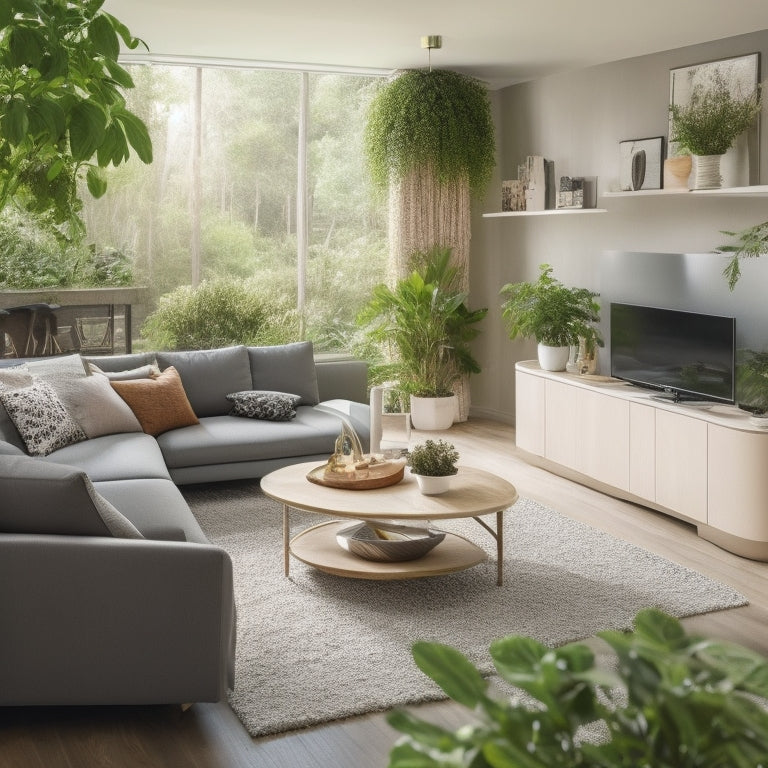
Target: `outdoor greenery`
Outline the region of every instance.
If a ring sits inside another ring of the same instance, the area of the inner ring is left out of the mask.
[[[452,71],[419,69],[406,71],[398,75],[380,90],[371,104],[365,134],[365,146],[373,179],[382,186],[403,178],[411,171],[425,167],[432,169],[438,181],[442,183],[467,179],[472,190],[478,193],[484,192],[495,164],[494,129],[489,100],[485,86],[474,78]]]
[[[695,85],[688,103],[683,105],[672,104],[669,108],[672,118],[672,134],[670,140],[679,144],[681,149],[700,156],[724,154],[732,145],[734,140],[754,122],[760,110],[761,104],[761,96],[759,88],[747,96],[741,97],[732,94],[723,76],[718,74],[715,78],[712,86],[706,87],[702,84]]]
[[[537,342],[550,346],[563,346],[576,345],[582,337],[588,352],[603,343],[599,333],[594,323],[599,322],[599,305],[595,300],[597,294],[584,288],[566,287],[552,275],[553,269],[549,264],[541,264],[539,278],[534,282],[508,283],[502,287],[501,294],[507,298],[502,304],[502,316],[506,321],[510,338],[534,338]]]
[[[253,280],[244,281],[228,279],[204,281],[195,288],[183,286],[160,298],[159,307],[145,321],[141,332],[147,346],[152,349],[209,349],[238,344],[269,345],[295,341],[298,337],[299,326],[295,305],[288,299],[266,289],[263,284]]]
[[[759,352],[748,349],[743,349],[737,351],[736,374],[736,399],[739,406],[743,409],[759,415],[768,413],[768,352]]]
[[[442,440],[435,441],[428,439],[422,444],[417,445],[406,453],[406,463],[411,469],[412,473],[425,476],[438,477],[454,475],[458,472],[456,464],[459,459],[459,454],[456,450],[454,445]]]
[[[152,161],[152,146],[145,124],[125,105],[124,90],[134,88],[129,72],[117,62],[121,41],[132,50],[141,44],[118,19],[102,10],[103,0],[15,0],[0,3],[0,192],[0,210],[14,202],[55,225],[70,224],[69,236],[82,235],[80,188],[77,181],[84,170],[89,192],[97,198],[105,192],[107,183],[100,169],[126,161],[132,149],[145,164]]]
[[[468,345],[480,332],[476,325],[487,315],[487,309],[469,310],[466,303],[469,294],[458,289],[458,269],[450,263],[451,253],[450,248],[436,247],[428,252],[417,252],[409,259],[413,269],[408,276],[398,281],[393,289],[383,283],[374,287],[371,299],[358,315],[358,322],[365,328],[368,338],[387,349],[389,362],[379,373],[382,380],[396,380],[403,391],[422,397],[445,397],[453,394],[453,386],[460,376],[481,371]]]
[[[723,245],[716,248],[718,252],[731,254],[731,257],[723,272],[728,282],[729,288],[732,292],[741,276],[741,260],[745,258],[755,258],[768,253],[768,220],[756,225],[737,232],[731,231],[722,231],[722,234],[737,238],[738,244]]]
[[[526,636],[512,636],[493,641],[489,651],[499,676],[523,695],[504,696],[494,691],[475,666],[457,649],[436,643],[418,642],[413,647],[413,657],[420,669],[440,686],[446,695],[473,712],[472,722],[452,732],[400,710],[389,713],[388,722],[405,735],[391,751],[389,768],[639,768],[754,768],[768,763],[768,659],[739,645],[688,635],[678,620],[654,608],[637,613],[634,632],[607,631],[598,633],[617,657],[616,672],[597,666],[593,651],[583,642],[552,649]],[[598,727],[596,739],[578,730],[583,726]]]

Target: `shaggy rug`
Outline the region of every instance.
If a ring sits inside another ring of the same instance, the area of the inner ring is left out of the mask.
[[[282,506],[264,497],[255,482],[185,487],[183,491],[206,535],[232,555],[238,619],[236,685],[229,702],[252,736],[276,733],[405,704],[444,698],[438,688],[417,669],[410,656],[410,646],[417,638],[455,645],[485,671],[493,671],[487,651],[491,640],[509,634],[525,634],[553,646],[584,638],[604,629],[629,629],[639,608],[654,606],[680,617],[744,605],[744,597],[724,584],[523,498],[505,515],[505,586],[496,587],[495,541],[473,520],[439,521],[440,527],[459,533],[487,549],[489,561],[457,574],[399,582],[363,581],[330,576],[292,559],[290,579],[283,576]],[[321,521],[321,516],[291,512],[292,532]]]

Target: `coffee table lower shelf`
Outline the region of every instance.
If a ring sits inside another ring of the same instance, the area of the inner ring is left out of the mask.
[[[448,532],[444,540],[424,556],[415,560],[399,562],[385,562],[366,560],[342,549],[336,540],[336,533],[350,524],[350,520],[325,522],[307,529],[295,536],[290,543],[290,553],[299,560],[324,572],[343,577],[374,580],[389,580],[410,579],[448,574],[469,568],[487,560],[485,551],[463,537]]]

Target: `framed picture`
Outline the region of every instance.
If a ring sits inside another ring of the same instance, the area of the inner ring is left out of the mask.
[[[706,86],[721,79],[727,83],[730,91],[737,96],[747,96],[755,90],[759,81],[759,53],[746,55],[681,67],[670,70],[670,84],[669,99],[670,105],[684,106],[689,103],[691,94],[696,86]],[[754,125],[739,137],[723,158],[721,162],[722,187],[744,186],[758,183],[759,167],[759,116]],[[675,142],[670,141],[668,145],[668,156],[673,157],[679,154]],[[671,138],[673,129],[670,115],[669,128]]]
[[[648,138],[624,140],[619,143],[620,155],[620,188],[624,191],[636,191],[644,189],[660,189],[662,182],[662,165],[664,137],[653,137]]]

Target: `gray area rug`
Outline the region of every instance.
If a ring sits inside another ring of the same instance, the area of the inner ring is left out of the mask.
[[[474,521],[439,521],[440,527],[460,533],[488,550],[488,562],[457,574],[400,582],[363,581],[330,576],[292,559],[290,579],[282,574],[282,506],[262,496],[256,482],[187,487],[182,490],[208,537],[229,552],[233,561],[238,620],[236,686],[229,702],[252,736],[262,736],[410,703],[444,698],[438,688],[415,667],[409,652],[414,640],[433,640],[456,646],[487,672],[493,671],[487,651],[491,640],[509,634],[526,634],[552,646],[587,637],[603,629],[628,629],[639,608],[653,605],[679,617],[744,605],[747,600],[732,588],[523,498],[505,516],[505,586],[496,587],[495,541]],[[320,515],[291,513],[292,532],[321,521]]]

